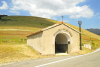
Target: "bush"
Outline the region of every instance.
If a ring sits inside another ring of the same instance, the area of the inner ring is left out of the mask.
[[[92,46],[95,47],[95,43],[92,43]]]

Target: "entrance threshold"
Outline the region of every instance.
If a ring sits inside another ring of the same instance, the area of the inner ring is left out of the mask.
[[[66,53],[56,53],[55,55],[59,56],[60,55],[70,55]]]

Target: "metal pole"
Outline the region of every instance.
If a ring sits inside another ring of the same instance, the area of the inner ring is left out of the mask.
[[[81,39],[81,24],[79,24],[80,36],[80,50],[82,50]]]

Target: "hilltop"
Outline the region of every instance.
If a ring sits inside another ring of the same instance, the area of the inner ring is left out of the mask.
[[[36,31],[42,28],[44,28],[48,26],[52,25],[59,22],[57,21],[44,18],[37,17],[31,16],[6,16],[1,18],[3,19],[1,20],[0,21],[0,28],[3,29],[18,29],[29,30]]]

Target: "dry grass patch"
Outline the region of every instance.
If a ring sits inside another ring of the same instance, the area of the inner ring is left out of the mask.
[[[80,54],[86,54],[90,53],[94,51],[93,49],[89,49],[84,47],[81,47],[84,49],[80,50]]]
[[[79,52],[72,53],[71,55],[81,55],[90,53],[96,50],[94,49],[90,49],[83,47],[82,46],[82,50],[79,50]]]
[[[52,57],[56,57],[53,55],[49,55],[45,56],[44,54],[44,56],[36,52],[32,47],[22,44],[23,45],[0,45],[0,64],[2,64],[12,62],[16,62],[21,61],[34,59],[43,58]],[[82,50],[79,51],[79,52],[71,54],[72,55],[80,55],[89,53],[95,51],[92,49],[93,50],[83,47],[82,46]]]
[[[0,64],[11,62],[15,62],[27,60],[40,58],[53,57],[55,56],[43,56],[38,53],[32,48],[26,45],[0,45]]]
[[[25,60],[23,59],[28,57],[28,56],[23,54],[22,52],[24,51],[22,49],[26,47],[23,45],[0,45],[0,64],[14,61],[19,61],[19,58],[21,60]]]

